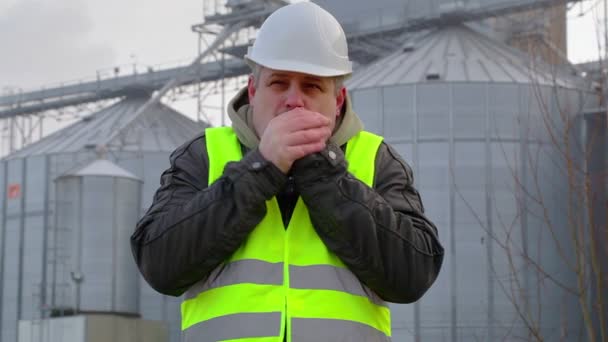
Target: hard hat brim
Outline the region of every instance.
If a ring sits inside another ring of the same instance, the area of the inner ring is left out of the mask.
[[[244,59],[249,66],[253,69],[256,64],[265,68],[276,70],[302,73],[321,77],[325,77],[348,76],[352,74],[352,62],[346,62],[342,69],[327,68],[327,67],[306,63],[299,61],[273,60],[265,61],[257,61],[251,58],[247,55],[245,55]]]

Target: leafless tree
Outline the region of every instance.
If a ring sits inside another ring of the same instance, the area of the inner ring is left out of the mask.
[[[455,183],[456,194],[462,199],[491,241],[500,251],[508,270],[490,263],[489,268],[495,282],[511,305],[516,319],[512,322],[501,322],[512,327],[505,336],[495,337],[506,340],[553,341],[557,337],[564,341],[580,340],[608,342],[608,198],[608,124],[605,97],[607,93],[606,72],[600,72],[599,77],[574,84],[566,80],[581,80],[581,70],[569,65],[564,76],[564,65],[550,65],[538,59],[539,42],[530,42],[526,51],[532,56],[528,72],[530,77],[530,107],[528,111],[521,111],[517,117],[520,141],[515,153],[506,148],[500,148],[512,179],[509,185],[516,210],[515,218],[503,214],[498,201],[492,201],[496,220],[491,227],[480,213]],[[599,55],[599,70],[604,70],[604,57]],[[604,42],[604,33],[598,34],[598,44]]]

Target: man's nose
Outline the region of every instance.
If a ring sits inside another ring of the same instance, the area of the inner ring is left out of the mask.
[[[285,104],[287,108],[291,109],[295,108],[304,107],[304,100],[302,92],[296,87],[291,87],[287,93],[286,96],[286,100]]]

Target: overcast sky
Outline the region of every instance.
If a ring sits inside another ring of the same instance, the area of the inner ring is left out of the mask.
[[[156,1],[144,0],[0,0],[0,87],[13,86],[28,88],[52,82],[95,76],[97,69],[108,69],[118,64],[131,64],[134,56],[139,64],[155,64],[178,60],[193,59],[197,49],[196,36],[190,29],[191,25],[202,20],[202,0]]]
[[[29,89],[63,81],[95,76],[97,70],[109,70],[116,65],[126,65],[135,61],[139,64],[152,65],[179,60],[185,61],[193,59],[197,50],[197,38],[190,30],[191,25],[202,21],[202,0],[157,1],[148,0],[0,0],[0,92],[7,87],[18,87]],[[569,14],[569,55],[572,61],[577,62],[597,59],[597,40],[595,24],[603,13],[601,5],[587,11],[596,3],[602,4],[601,0],[589,0],[574,7]],[[578,17],[582,10],[584,17]]]

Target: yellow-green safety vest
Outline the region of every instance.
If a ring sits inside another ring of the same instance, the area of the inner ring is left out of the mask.
[[[185,342],[283,342],[307,342],[346,341],[351,342],[390,341],[391,332],[390,311],[388,304],[362,283],[325,245],[317,234],[311,222],[307,208],[302,199],[298,199],[287,229],[285,230],[276,197],[266,201],[267,214],[236,252],[205,279],[194,285],[186,292],[181,306],[182,320],[182,337]],[[209,162],[209,185],[222,175],[226,163],[242,159],[241,145],[231,127],[206,128],[206,143]],[[369,186],[373,185],[376,154],[383,138],[368,132],[361,132],[348,141],[345,155],[350,173]]]

